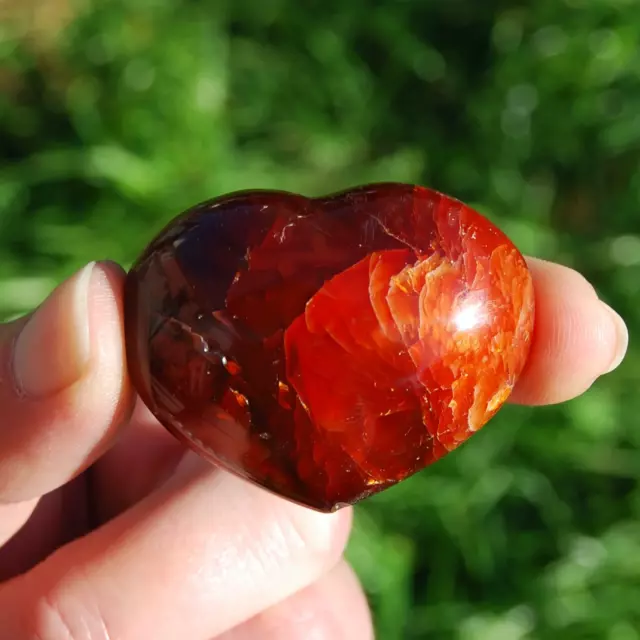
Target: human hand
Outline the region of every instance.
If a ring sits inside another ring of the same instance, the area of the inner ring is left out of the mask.
[[[205,463],[172,438],[135,399],[126,371],[122,314],[123,272],[117,265],[102,263],[87,267],[59,287],[33,316],[0,327],[0,602],[0,640],[143,640],[166,640],[340,638],[364,640],[373,636],[366,600],[357,581],[341,557],[349,533],[351,509],[326,516],[290,503]],[[536,293],[536,328],[530,359],[512,396],[514,402],[536,405],[565,401],[585,391],[597,377],[618,365],[627,347],[626,327],[614,313],[599,301],[593,288],[575,270],[530,259]]]

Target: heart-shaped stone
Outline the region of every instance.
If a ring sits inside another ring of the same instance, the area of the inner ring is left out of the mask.
[[[331,511],[392,486],[450,452],[486,423],[505,402],[525,364],[532,338],[534,311],[533,285],[524,259],[510,240],[484,217],[458,201],[423,187],[379,183],[314,200],[285,192],[251,191],[231,194],[196,206],[176,219],[148,247],[128,274],[126,289],[126,328],[129,367],[136,389],[157,420],[206,459],[291,500],[322,511]]]

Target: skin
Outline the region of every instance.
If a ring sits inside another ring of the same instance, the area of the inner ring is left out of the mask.
[[[202,462],[173,439],[135,398],[126,371],[123,343],[122,296],[124,273],[116,264],[98,263],[86,268],[61,285],[34,314],[0,328],[0,640],[107,640],[246,639],[310,640],[373,637],[370,613],[358,581],[342,558],[350,527],[351,509],[326,516],[286,502]],[[626,350],[627,336],[623,321],[599,299],[593,287],[574,270],[531,258],[536,295],[536,331],[530,358],[511,401],[535,406],[566,401],[586,391],[598,377],[618,366]]]

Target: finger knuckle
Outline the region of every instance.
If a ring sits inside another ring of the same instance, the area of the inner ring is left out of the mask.
[[[54,587],[38,594],[33,602],[31,614],[28,616],[26,640],[114,640],[106,624],[95,607],[87,606],[86,600]]]

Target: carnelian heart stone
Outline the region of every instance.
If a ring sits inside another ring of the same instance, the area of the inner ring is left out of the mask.
[[[152,242],[129,273],[126,286],[126,323],[128,358],[132,379],[143,401],[165,427],[208,460],[289,499],[321,511],[331,511],[392,486],[456,448],[489,420],[506,400],[525,364],[532,338],[534,307],[532,280],[523,257],[509,239],[481,215],[456,200],[426,188],[394,183],[370,185],[315,200],[285,192],[249,191],[228,195],[199,205],[181,215]]]

